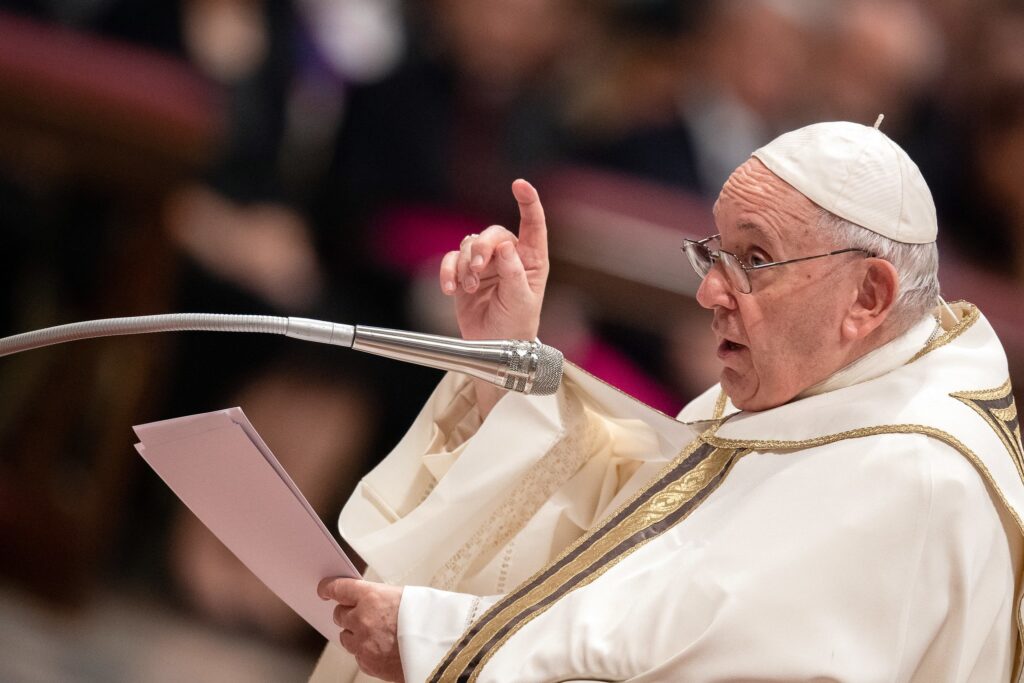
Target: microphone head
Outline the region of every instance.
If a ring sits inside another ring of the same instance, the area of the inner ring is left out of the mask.
[[[537,361],[536,369],[533,374],[533,382],[529,394],[534,395],[550,395],[556,392],[562,379],[564,358],[562,352],[555,348],[540,343],[536,349]]]

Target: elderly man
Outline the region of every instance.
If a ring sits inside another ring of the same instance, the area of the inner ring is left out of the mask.
[[[696,299],[713,312],[722,379],[672,420],[570,366],[557,396],[524,398],[457,376],[447,376],[402,442],[362,483],[341,514],[341,532],[369,563],[368,581],[326,579],[319,587],[322,598],[337,601],[340,647],[328,646],[313,680],[500,681],[722,681],[727,680],[1006,681],[1017,675],[1024,491],[1020,431],[1001,345],[978,310],[966,302],[948,306],[938,297],[935,205],[914,162],[876,127],[826,122],[788,133],[760,149],[727,180],[714,207],[718,235],[683,245],[690,262],[703,279]],[[518,237],[497,225],[467,239],[441,263],[441,289],[454,297],[459,324],[466,338],[536,337],[548,266],[544,215],[536,191],[523,180],[512,185],[523,218]]]

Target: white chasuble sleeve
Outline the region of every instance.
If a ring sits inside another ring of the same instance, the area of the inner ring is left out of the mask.
[[[472,622],[497,600],[499,596],[484,597],[443,591],[421,587],[406,587],[403,591],[399,614],[398,637],[404,675],[407,682],[426,681],[440,660],[459,639]]]

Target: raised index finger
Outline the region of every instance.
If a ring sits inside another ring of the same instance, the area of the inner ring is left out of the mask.
[[[536,189],[529,183],[522,179],[516,179],[512,185],[512,190],[518,204],[520,215],[519,244],[520,248],[526,248],[534,251],[539,258],[546,259],[547,255],[547,231],[545,214]]]

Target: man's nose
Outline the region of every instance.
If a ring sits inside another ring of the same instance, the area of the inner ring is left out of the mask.
[[[710,310],[719,307],[730,309],[735,308],[735,299],[731,285],[721,267],[716,264],[703,279],[696,293],[696,300],[703,307]]]

